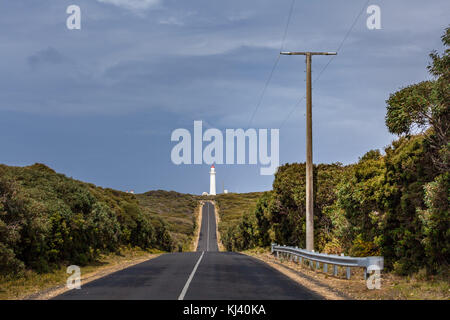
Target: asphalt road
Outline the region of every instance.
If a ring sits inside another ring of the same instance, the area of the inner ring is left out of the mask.
[[[209,203],[205,203],[202,209],[202,222],[197,249],[197,251],[218,252],[218,248],[216,230],[215,210],[214,205],[208,202]]]
[[[251,300],[298,300],[323,299],[321,297],[290,279],[281,273],[258,260],[239,253],[223,252],[218,251],[216,232],[216,224],[213,205],[207,202],[202,209],[202,223],[197,252],[175,253],[166,254],[120,271],[83,285],[81,289],[74,289],[54,298],[60,300],[101,300],[108,299],[127,300],[131,299],[148,300],[232,300],[236,299]]]

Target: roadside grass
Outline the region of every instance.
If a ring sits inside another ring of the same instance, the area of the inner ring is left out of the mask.
[[[450,282],[448,278],[446,279],[440,276],[424,278],[420,273],[405,277],[388,274],[385,278],[390,282],[388,282],[394,295],[400,297],[400,299],[417,300],[450,300]]]
[[[191,240],[188,252],[189,251],[193,252],[197,250],[198,243],[199,239],[201,226],[202,220],[202,210],[204,203],[204,201],[199,201],[197,207],[194,212],[194,219],[195,223],[194,234]]]
[[[46,291],[58,287],[63,289],[70,274],[66,273],[67,266],[62,266],[49,273],[40,273],[30,270],[26,270],[23,276],[19,277],[9,276],[0,276],[0,300],[18,300],[30,298],[35,298]],[[163,252],[159,250],[143,250],[139,248],[134,248],[122,247],[119,253],[115,254],[114,253],[101,255],[97,260],[85,266],[80,266],[82,279],[90,278],[101,272],[108,274],[108,273],[116,271],[156,256]]]
[[[266,262],[274,264],[280,264],[290,270],[298,273],[302,277],[312,279],[321,283],[330,288],[338,290],[351,299],[364,300],[450,300],[450,282],[447,276],[426,276],[424,272],[419,272],[410,276],[401,276],[388,272],[381,272],[381,289],[369,290],[363,277],[363,271],[357,268],[352,268],[352,276],[350,280],[345,279],[344,269],[340,270],[337,278],[328,273],[312,270],[307,265],[303,265],[284,259],[277,259],[270,254],[270,248],[255,248],[241,252]]]

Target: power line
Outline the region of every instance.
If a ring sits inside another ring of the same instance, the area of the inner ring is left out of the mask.
[[[353,23],[338,47],[336,51],[339,52],[343,46],[345,42],[349,36],[351,32],[354,28],[361,15],[362,15],[370,0],[367,0],[359,13],[353,22]],[[332,56],[327,63],[322,69],[314,81],[317,81],[325,70],[330,64],[334,59],[337,56]]]
[[[259,99],[255,108],[252,114],[248,125],[247,128],[249,128],[261,104],[266,91],[276,68],[280,59],[280,55],[279,53],[284,50],[284,45],[293,10],[294,10],[295,0],[292,0],[289,12],[282,39],[280,46],[280,50],[278,52],[277,57],[266,82],[262,92],[261,93]]]
[[[339,45],[336,51],[337,52],[339,52],[342,48],[345,42],[354,28],[361,15],[362,15],[370,0],[367,0],[358,14],[354,20],[352,24]],[[297,108],[300,104],[303,99],[305,99],[306,95],[305,93],[298,101],[290,111],[285,119],[284,119],[279,128],[283,127],[287,121],[288,121],[293,113]],[[318,74],[318,76],[313,80],[313,84],[317,81],[318,81],[321,76],[327,68],[335,58],[337,56],[332,56]]]
[[[257,104],[253,112],[249,122],[247,128],[249,128],[261,104],[266,91],[269,84],[280,59],[280,56],[279,53],[272,68],[268,78],[266,82],[263,90],[260,96]]]
[[[284,47],[285,40],[287,35],[288,29],[295,4],[295,0],[292,0],[289,12],[288,17],[285,28],[282,40],[280,47],[280,52],[283,51]]]

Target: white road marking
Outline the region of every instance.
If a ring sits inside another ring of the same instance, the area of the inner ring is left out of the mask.
[[[178,300],[183,300],[191,282],[200,263],[203,257],[204,253],[204,251],[202,251],[202,253],[194,268],[189,277],[179,297],[178,296]]]
[[[209,251],[209,215],[210,217],[209,212],[209,205],[208,203],[207,217],[208,215],[207,224],[207,250],[205,251]]]

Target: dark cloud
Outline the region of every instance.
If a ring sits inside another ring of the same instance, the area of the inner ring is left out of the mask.
[[[30,66],[34,68],[39,66],[48,64],[51,65],[56,65],[61,64],[67,61],[66,57],[63,56],[59,51],[52,47],[48,47],[48,48],[41,50],[30,56],[27,59]]]
[[[68,31],[65,24],[67,6],[73,4],[71,0],[41,1],[13,0],[0,4],[0,38],[2,57],[0,61],[0,137],[2,148],[0,162],[21,163],[45,162],[70,175],[112,187],[142,191],[153,187],[199,193],[207,189],[208,180],[198,179],[203,172],[201,167],[175,167],[170,161],[170,134],[173,129],[183,127],[192,130],[193,120],[202,120],[219,129],[246,127],[278,53],[291,0],[214,1],[208,0],[160,0],[158,6],[149,6],[156,1],[120,0],[76,0],[82,11],[82,30]],[[313,86],[314,158],[317,162],[355,162],[365,151],[387,145],[392,139],[384,124],[385,100],[398,88],[427,78],[428,52],[441,49],[440,36],[448,23],[449,1],[395,0],[376,0],[381,9],[382,30],[367,30],[365,10],[337,56]],[[304,99],[290,115],[291,109],[305,92],[304,57],[282,56],[253,121],[255,127],[276,128],[287,118],[280,132],[280,162],[304,161]],[[365,2],[360,0],[335,1],[331,0],[303,1],[297,0],[284,46],[284,50],[336,51]],[[259,176],[257,166],[230,166],[217,171],[230,179],[224,183],[232,191],[269,190],[272,178]],[[327,64],[329,57],[315,57],[313,61],[313,78]],[[203,181],[193,187],[192,181]]]

